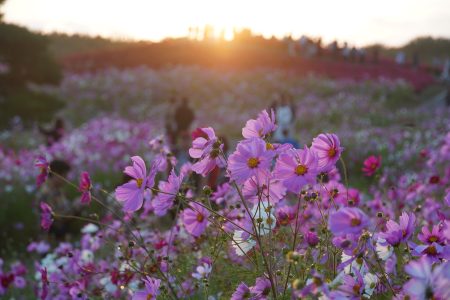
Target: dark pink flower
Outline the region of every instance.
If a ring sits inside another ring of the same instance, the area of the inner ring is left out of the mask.
[[[82,194],[81,199],[81,203],[84,204],[89,204],[91,201],[91,190],[92,186],[89,174],[87,173],[89,172],[82,172],[81,177],[80,175],[79,190]]]
[[[364,161],[362,171],[363,171],[365,176],[373,176],[375,173],[379,168],[381,164],[381,156],[377,156],[371,155]]]
[[[46,180],[48,176],[49,170],[49,164],[45,157],[44,156],[40,156],[35,159],[35,167],[39,168],[40,172],[36,179],[37,188],[38,187],[40,187]]]
[[[205,230],[208,224],[208,218],[210,214],[208,210],[199,204],[193,202],[189,204],[190,208],[185,209],[182,214],[183,223],[187,232],[196,237],[200,236]]]
[[[332,169],[336,163],[342,153],[343,149],[340,145],[340,141],[336,134],[331,134],[327,133],[323,134],[323,133],[313,139],[312,143],[311,150],[315,152],[317,156],[318,162],[318,172],[326,172]]]
[[[53,222],[53,213],[52,209],[47,203],[43,202],[40,203],[41,217],[41,228],[47,231],[49,230]]]
[[[40,295],[41,300],[45,300],[47,298],[48,294],[48,290],[49,282],[47,274],[47,269],[45,268],[41,268],[40,271],[41,274],[42,288]]]

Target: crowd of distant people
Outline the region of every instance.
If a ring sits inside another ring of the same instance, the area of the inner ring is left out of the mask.
[[[297,40],[290,41],[288,45],[288,54],[292,57],[301,57],[306,59],[315,58],[328,58],[337,61],[343,61],[365,63],[365,62],[378,63],[380,60],[380,55],[378,47],[372,47],[369,54],[365,48],[350,45],[346,42],[339,44],[336,40],[327,45],[323,45],[322,38],[313,39],[304,35]],[[406,65],[407,61],[406,54],[402,51],[398,51],[395,57],[395,62],[399,65]],[[415,67],[419,66],[419,55],[416,51],[412,56],[411,65]]]

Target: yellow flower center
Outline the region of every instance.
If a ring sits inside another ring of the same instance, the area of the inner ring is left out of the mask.
[[[251,168],[256,168],[259,164],[259,159],[254,157],[250,158],[249,158],[247,162],[247,165]]]
[[[308,170],[308,169],[305,165],[301,165],[301,164],[297,166],[295,170],[295,173],[300,176],[306,174]]]
[[[354,219],[351,219],[350,225],[353,227],[359,226],[361,224],[361,220],[356,218],[352,218]]]
[[[353,286],[353,291],[356,295],[356,293],[359,294],[361,286],[358,284],[357,284]]]
[[[148,300],[152,300],[153,299],[153,295],[152,294],[148,294],[146,298]]]
[[[198,222],[203,222],[204,218],[204,216],[202,214],[198,213],[196,218]]]
[[[331,159],[332,158],[336,155],[336,149],[334,148],[332,148],[328,150],[328,155]]]
[[[274,148],[273,144],[272,144],[268,142],[266,144],[266,150],[273,150]]]
[[[136,178],[136,183],[138,188],[142,188],[141,187],[143,183],[143,179],[142,178],[138,178],[137,180]]]
[[[429,255],[436,255],[438,253],[437,250],[434,245],[429,246],[428,248],[426,248],[424,252]]]
[[[428,241],[432,243],[432,242],[436,242],[438,239],[438,237],[434,236],[430,236],[428,240]]]

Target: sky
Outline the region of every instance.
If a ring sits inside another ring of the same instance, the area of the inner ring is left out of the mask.
[[[400,46],[418,36],[450,37],[450,0],[308,0],[277,0],[273,1],[257,0],[229,0],[225,1],[209,0],[128,0],[124,1],[112,0],[6,0],[3,10],[7,22],[23,25],[35,30],[46,32],[52,31],[98,35],[120,39],[132,39],[158,41],[168,37],[182,37],[188,35],[189,27],[212,25],[219,31],[223,29],[229,38],[233,29],[249,28],[254,32],[268,37],[273,36],[282,37],[290,34],[294,37],[299,37],[303,34],[313,37],[322,37],[325,43],[336,39],[341,42],[348,41],[353,45],[360,46],[376,43],[381,43],[391,46]]]

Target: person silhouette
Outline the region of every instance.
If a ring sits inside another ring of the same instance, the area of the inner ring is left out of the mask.
[[[190,107],[188,101],[189,100],[185,97],[184,97],[181,102],[179,106],[176,108],[174,116],[176,126],[174,140],[174,144],[178,143],[177,142],[177,137],[184,133],[185,133],[189,134],[191,125],[195,119],[195,115],[193,111]]]
[[[39,131],[44,135],[46,142],[47,146],[51,146],[53,144],[57,142],[63,137],[64,133],[64,121],[60,118],[59,118],[55,120],[55,122],[53,128],[49,129],[45,129],[44,127],[40,126],[39,127]]]

